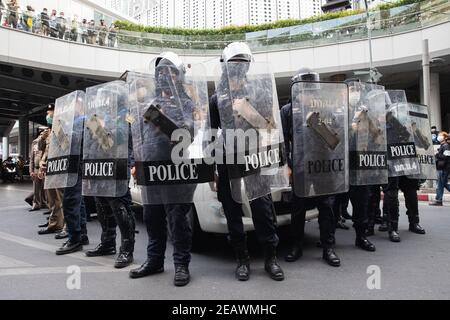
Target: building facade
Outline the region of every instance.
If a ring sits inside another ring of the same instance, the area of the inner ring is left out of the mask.
[[[152,26],[171,27],[192,28],[197,29],[208,28],[215,29],[233,25],[239,26],[246,25],[256,25],[280,20],[306,18],[322,13],[321,7],[325,0],[133,0],[129,1],[121,0],[105,0],[107,6],[120,12],[128,12],[130,16],[143,24]]]

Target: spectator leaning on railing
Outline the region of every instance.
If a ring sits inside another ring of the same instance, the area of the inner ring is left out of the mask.
[[[3,11],[5,8],[4,4],[3,4],[2,0],[0,0],[0,25],[2,25],[2,19]]]
[[[105,46],[106,44],[106,37],[108,32],[108,28],[105,23],[103,19],[100,20],[100,24],[98,27],[98,32],[99,38],[98,36],[100,46]]]
[[[18,9],[20,8],[17,0],[11,0],[7,2],[6,3],[6,4],[8,8],[8,16],[7,25],[10,27],[17,28],[18,18]]]
[[[89,22],[88,29],[88,44],[96,44],[96,40],[97,34],[96,29],[95,22],[96,21],[92,20]]]
[[[56,10],[53,9],[49,20],[50,36],[56,38],[58,35],[57,24],[57,20],[56,22],[57,17],[56,14],[57,14]]]
[[[110,26],[108,37],[109,42],[108,45],[110,47],[115,47],[116,38],[118,30],[114,23]]]
[[[72,20],[71,19],[70,30],[70,40],[76,42],[78,38],[78,28],[79,24],[78,21],[78,16],[76,15],[75,14]]]
[[[65,34],[66,28],[66,20],[64,16],[64,12],[60,12],[60,14],[56,19],[56,28],[58,31],[58,37],[59,39],[63,39]]]
[[[86,19],[83,19],[80,27],[82,43],[85,44],[89,42],[88,35],[88,29],[89,27]]]
[[[29,5],[28,4],[27,9],[23,14],[22,17],[22,22],[25,31],[30,32],[32,31],[34,19],[34,12],[33,8]]]
[[[47,8],[44,8],[40,15],[41,23],[41,33],[46,36],[48,36],[50,31],[50,27],[49,22],[50,19],[48,15],[48,11]]]

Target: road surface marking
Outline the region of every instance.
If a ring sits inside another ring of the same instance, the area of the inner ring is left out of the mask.
[[[50,252],[54,255],[58,247],[29,239],[13,235],[6,233],[0,231],[0,239],[15,243],[32,248]],[[102,265],[108,267],[112,267],[114,263],[114,258],[98,257],[90,258],[85,256],[84,252],[77,252],[71,254],[65,255],[65,256],[97,264]],[[131,268],[140,266],[134,264],[130,266]]]
[[[34,265],[18,260],[11,258],[6,256],[0,255],[0,268],[12,268],[29,267],[33,267]]]
[[[9,186],[7,187],[0,187],[1,190],[10,191],[15,191],[31,193],[32,191],[32,189],[26,189],[16,188]]]
[[[0,277],[13,276],[35,275],[52,274],[67,274],[67,267],[36,267],[34,268],[20,268],[0,269]],[[80,269],[82,274],[85,273],[111,273],[128,272],[128,269],[114,269],[111,265],[110,267],[102,266],[81,266]]]
[[[0,211],[12,210],[19,209],[25,209],[28,207],[25,205],[22,205],[18,206],[12,206],[4,207],[0,207]]]

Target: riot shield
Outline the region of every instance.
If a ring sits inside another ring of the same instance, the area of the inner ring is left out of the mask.
[[[311,82],[295,82],[292,87],[293,148],[292,152],[293,172],[293,186],[295,194],[299,197],[312,197],[344,193],[349,190],[349,163],[348,132],[348,86],[343,83]]]
[[[420,174],[420,168],[417,156],[415,143],[413,134],[410,126],[411,122],[408,105],[405,92],[400,90],[388,90],[386,117],[387,144],[388,150],[388,171],[389,177],[407,176]]]
[[[81,144],[83,131],[85,94],[83,91],[76,91],[57,99],[55,103],[54,119],[51,134],[44,189],[52,189],[72,187],[76,184],[78,177],[81,149]]]
[[[377,185],[388,184],[387,156],[386,133],[385,100],[385,94],[384,87],[372,84],[360,82],[353,82],[349,84],[349,141],[350,163],[350,185],[354,186]]]
[[[415,143],[417,155],[420,167],[420,174],[410,176],[408,178],[426,180],[434,180],[437,178],[436,171],[435,154],[431,134],[431,126],[429,116],[429,110],[427,106],[418,104],[408,103],[408,110],[410,118],[410,125],[413,135]]]
[[[214,167],[211,160],[205,162],[206,134],[210,128],[210,124],[208,112],[208,97],[207,84],[204,78],[204,68],[198,64],[187,69],[185,74],[180,74],[178,70],[169,66],[158,67],[155,74],[148,74],[129,72],[127,76],[127,82],[130,88],[130,112],[132,119],[133,146],[136,165],[136,181],[141,190],[143,204],[175,204],[190,203],[205,200],[205,193],[196,191],[199,186],[206,187],[212,192],[208,183],[214,180]]]
[[[267,63],[228,62],[222,64],[221,76],[216,86],[219,113],[225,148],[225,162],[229,173],[232,196],[237,203],[245,203],[261,197],[270,194],[272,187],[285,187],[289,185],[283,151],[283,135],[276,88],[274,78]]]
[[[86,89],[85,125],[83,151],[83,176],[82,187],[84,196],[113,197],[124,196],[128,189],[129,178],[128,159],[129,129],[129,124],[126,120],[128,109],[128,87],[124,81],[114,81]]]

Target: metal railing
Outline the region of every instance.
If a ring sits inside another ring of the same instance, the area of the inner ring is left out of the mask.
[[[287,50],[333,44],[349,41],[366,39],[368,35],[367,15],[363,13],[335,19],[278,29],[272,29],[258,32],[224,35],[209,35],[187,36],[126,31],[104,26],[90,26],[56,17],[47,19],[40,14],[33,14],[27,11],[15,12],[6,9],[2,11],[1,25],[45,36],[92,45],[105,46],[122,50],[126,50],[157,53],[167,49],[184,54],[219,54],[228,43],[235,41],[246,41],[254,52],[263,52]],[[372,37],[384,36],[418,29],[450,21],[450,0],[430,0],[418,3],[397,7],[387,10],[379,10],[371,11],[371,27]]]

